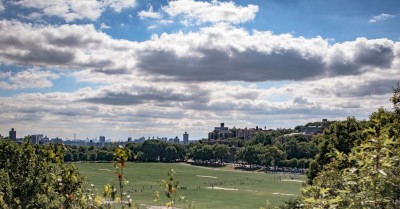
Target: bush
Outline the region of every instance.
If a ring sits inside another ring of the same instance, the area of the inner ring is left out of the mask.
[[[61,145],[57,145],[35,146],[26,142],[30,139],[28,137],[23,144],[19,144],[9,141],[0,141],[0,208],[89,208],[83,196],[83,188],[84,178],[76,170],[72,165],[65,165],[63,162],[65,148]]]

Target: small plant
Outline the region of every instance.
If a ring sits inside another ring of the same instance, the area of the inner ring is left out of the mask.
[[[174,179],[176,173],[172,168],[169,172],[168,170],[167,179],[165,180],[161,180],[160,183],[160,187],[164,190],[166,197],[170,200],[166,203],[166,207],[174,207],[176,202],[176,198],[178,197],[179,202],[183,203],[185,209],[186,208],[194,208],[194,202],[190,203],[186,200],[185,196],[178,196],[177,192],[181,188],[179,184],[179,182]],[[158,191],[157,190],[154,194],[154,202],[159,202],[160,198],[160,196]]]
[[[124,173],[125,165],[130,155],[130,150],[119,146],[115,148],[114,157],[114,167],[117,169],[115,173],[116,174],[118,182],[116,187],[114,183],[112,184],[105,184],[103,187],[103,198],[104,196],[103,205],[107,208],[111,208],[112,205],[121,204],[121,208],[136,208],[136,206],[133,202],[130,195],[125,194],[124,189],[130,182],[124,177]]]

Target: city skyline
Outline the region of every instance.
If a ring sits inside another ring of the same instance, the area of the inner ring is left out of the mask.
[[[114,139],[138,138],[142,136],[180,136],[187,131],[192,139],[207,138],[207,133],[222,122],[231,127],[245,127],[290,128],[326,118],[330,120],[344,120],[348,115],[364,120],[379,107],[393,109],[389,99],[392,95],[392,88],[400,79],[400,2],[395,0],[323,1],[279,1],[275,0],[205,1],[184,0],[166,1],[115,0],[105,1],[50,1],[32,0],[10,1],[0,0],[0,121],[0,133],[5,135],[14,127],[18,137],[38,133],[46,133],[50,136],[73,139],[75,135],[82,139],[103,136]]]

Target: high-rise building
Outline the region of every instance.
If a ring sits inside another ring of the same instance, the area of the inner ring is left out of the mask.
[[[31,135],[31,143],[34,144],[39,144],[39,141],[37,135]]]
[[[13,127],[10,132],[9,130],[9,138],[10,140],[14,140],[15,142],[16,138],[16,132]]]
[[[189,135],[186,131],[183,135],[183,144],[185,145],[189,144]]]
[[[180,141],[177,135],[173,140],[173,141],[175,144],[179,144]]]
[[[104,147],[105,141],[106,141],[105,136],[101,136],[99,137],[99,141],[102,147],[103,145]]]
[[[42,144],[44,137],[44,135],[42,134],[35,134],[31,135],[31,143],[34,144]]]

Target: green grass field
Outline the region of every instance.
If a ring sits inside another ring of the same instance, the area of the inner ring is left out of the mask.
[[[243,171],[234,170],[228,167],[216,168],[211,168],[175,163],[128,163],[124,172],[124,176],[129,180],[130,184],[127,188],[126,192],[130,194],[133,199],[139,206],[150,205],[159,205],[153,202],[153,196],[154,190],[160,191],[160,204],[163,205],[167,200],[157,181],[167,178],[167,174],[170,169],[174,169],[176,173],[175,179],[179,181],[180,185],[187,188],[177,192],[191,202],[193,201],[196,209],[207,208],[258,208],[265,205],[265,201],[268,200],[273,204],[279,205],[284,201],[296,197],[300,194],[301,182],[305,180],[305,176],[286,174],[269,174],[261,172]],[[75,165],[83,175],[87,177],[90,183],[94,184],[99,194],[102,194],[102,186],[106,183],[117,183],[117,179],[114,173],[115,169],[112,163],[83,163]],[[177,202],[176,207],[182,207],[184,206]]]

